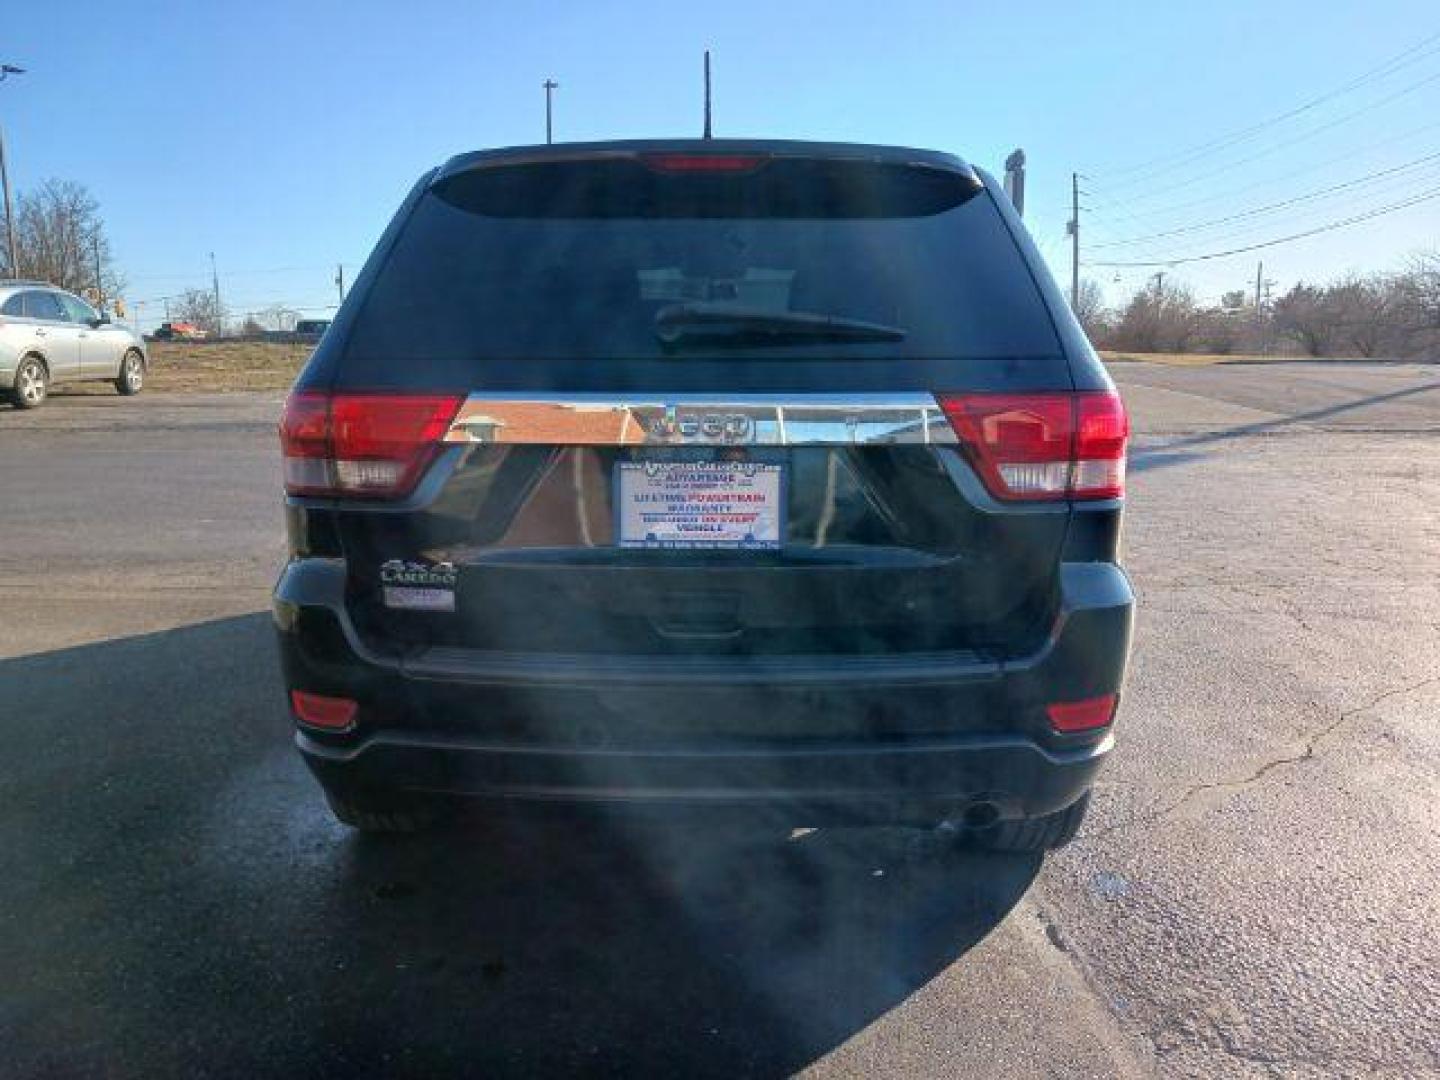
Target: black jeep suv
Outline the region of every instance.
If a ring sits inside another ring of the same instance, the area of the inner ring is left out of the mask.
[[[281,429],[290,557],[275,589],[275,615],[298,745],[340,820],[362,829],[415,829],[458,798],[760,807],[797,825],[854,821],[950,822],[981,844],[1010,849],[1055,848],[1075,834],[1111,736],[1131,635],[1133,593],[1117,561],[1128,428],[1124,407],[1005,197],[987,174],[941,152],[858,145],[712,140],[553,145],[462,154],[419,179],[288,398]]]

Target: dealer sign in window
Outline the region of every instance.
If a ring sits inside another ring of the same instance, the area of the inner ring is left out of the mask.
[[[781,543],[783,508],[783,466],[748,462],[680,463],[628,462],[617,464],[616,483],[618,542],[621,547],[674,549],[697,548],[779,549]]]

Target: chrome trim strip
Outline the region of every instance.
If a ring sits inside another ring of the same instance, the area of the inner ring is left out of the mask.
[[[921,392],[882,394],[696,394],[653,395],[494,393],[474,393],[464,402],[444,439],[446,443],[511,445],[532,444],[628,446],[842,446],[872,444],[956,445],[956,435],[932,394]]]

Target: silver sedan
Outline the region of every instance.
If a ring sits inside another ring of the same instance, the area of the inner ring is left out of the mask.
[[[143,339],[135,329],[113,323],[77,296],[42,282],[0,280],[0,395],[7,394],[18,408],[30,409],[43,403],[51,386],[80,381],[111,381],[122,396],[138,393],[144,385],[148,363]]]

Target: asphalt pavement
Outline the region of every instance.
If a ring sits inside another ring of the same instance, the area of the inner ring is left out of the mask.
[[[1440,370],[1433,366],[1301,364],[1180,369],[1128,363],[1114,369],[1138,425],[1126,554],[1142,602],[1117,751],[1078,842],[1045,860],[957,852],[939,835],[898,830],[816,831],[609,819],[474,818],[435,836],[393,841],[357,837],[333,823],[291,747],[268,622],[268,589],[283,553],[273,394],[115,397],[58,394],[36,414],[0,411],[0,1077],[532,1074],[1143,1076],[1440,1074],[1440,736],[1433,721],[1440,701]]]

